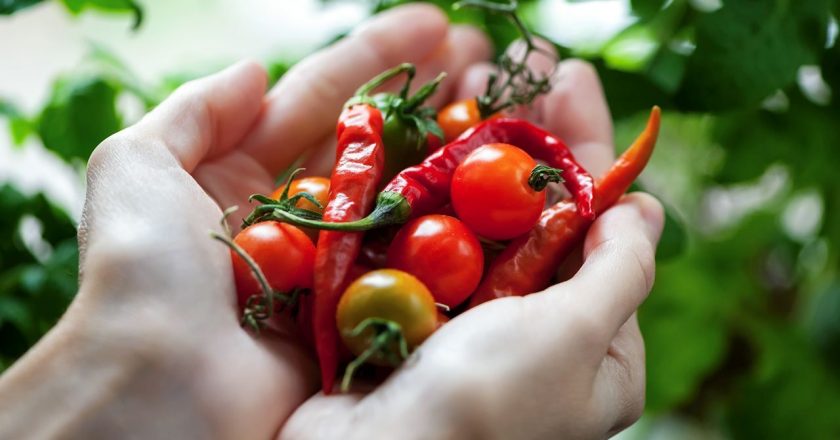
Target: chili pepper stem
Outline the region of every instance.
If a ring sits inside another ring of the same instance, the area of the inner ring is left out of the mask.
[[[328,222],[306,219],[281,209],[273,211],[273,219],[299,226],[322,230],[343,231],[348,232],[365,231],[393,224],[401,224],[407,221],[411,212],[411,208],[404,197],[393,192],[380,192],[375,209],[367,216],[359,220],[348,222]]]
[[[359,337],[366,329],[371,329],[376,333],[369,347],[360,355],[348,364],[340,386],[341,392],[348,392],[356,371],[375,354],[380,353],[395,366],[401,361],[408,358],[408,346],[400,325],[394,321],[378,318],[367,318],[361,322],[348,334],[352,337]],[[390,347],[393,343],[397,344],[398,349],[397,353],[391,352]]]
[[[549,183],[562,183],[563,181],[561,176],[562,170],[544,165],[538,164],[532,171],[529,177],[528,182],[529,186],[534,190],[539,192],[545,189]]]
[[[354,97],[347,101],[344,107],[348,107],[362,103],[370,103],[370,99],[369,93],[389,80],[405,72],[408,78],[400,93],[401,97],[406,98],[411,82],[416,73],[416,69],[414,65],[410,63],[403,63],[378,75],[360,87],[356,92]]]

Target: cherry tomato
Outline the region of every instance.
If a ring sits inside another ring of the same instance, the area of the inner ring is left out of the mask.
[[[405,271],[415,276],[427,286],[437,302],[453,308],[467,299],[477,286],[482,276],[484,259],[481,245],[475,235],[458,219],[444,215],[433,214],[420,217],[405,224],[397,234],[388,250],[387,266]]]
[[[234,240],[257,264],[264,274],[271,288],[280,292],[287,292],[295,288],[311,288],[313,283],[313,271],[315,255],[315,247],[310,239],[297,227],[279,222],[267,221],[250,225],[237,234]],[[246,262],[235,252],[231,251],[237,295],[240,307],[244,307],[248,298],[253,295],[262,294],[262,290],[255,276]]]
[[[356,355],[361,355],[371,344],[375,335],[374,330],[369,328],[357,336],[352,335],[353,330],[366,319],[377,318],[398,324],[410,350],[420,344],[438,327],[438,314],[434,300],[428,289],[415,277],[402,271],[391,269],[381,269],[366,273],[351,284],[341,296],[336,315],[336,323],[345,345]],[[385,358],[378,353],[368,360],[374,364],[389,365]],[[391,351],[397,347],[390,347]]]
[[[444,139],[447,144],[455,139],[468,129],[482,121],[481,115],[478,108],[477,100],[473,97],[451,103],[438,112],[437,121],[444,133]],[[490,116],[488,119],[498,117],[498,113]]]
[[[451,202],[458,216],[471,230],[484,237],[495,240],[504,240],[516,237],[530,230],[537,222],[545,203],[545,192],[532,189],[528,183],[530,174],[537,164],[533,158],[517,147],[507,144],[487,144],[473,151],[455,170],[451,186]]]
[[[291,182],[288,197],[291,197],[302,192],[306,192],[312,195],[322,206],[322,209],[305,199],[301,199],[294,205],[298,208],[311,210],[319,213],[323,213],[323,209],[328,202],[330,184],[330,180],[325,177],[303,177],[305,178],[296,179]],[[313,242],[317,241],[319,231],[311,228],[300,228]],[[271,194],[271,198],[278,199],[282,194],[286,185],[282,185]]]
[[[290,197],[302,192],[306,192],[312,195],[322,206],[326,206],[328,199],[330,183],[329,179],[325,177],[303,177],[305,178],[295,179],[291,183],[288,195]],[[296,207],[322,213],[324,209],[320,209],[309,201],[301,198],[296,204]],[[281,196],[286,186],[282,185],[271,194],[271,198],[277,199]]]

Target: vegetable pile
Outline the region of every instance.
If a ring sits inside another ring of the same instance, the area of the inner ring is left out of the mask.
[[[346,391],[356,370],[365,363],[395,367],[441,325],[464,310],[496,298],[526,295],[548,287],[557,268],[580,244],[593,220],[618,200],[644,168],[652,152],[659,129],[660,109],[653,108],[646,129],[600,180],[595,180],[577,161],[561,139],[523,119],[505,117],[504,110],[527,103],[550,90],[549,76],[539,77],[526,69],[528,54],[538,50],[526,28],[519,26],[528,47],[521,61],[503,58],[484,95],[451,104],[439,112],[422,105],[435,91],[444,74],[409,94],[415,66],[405,63],[376,76],[348,100],[338,120],[336,161],[331,176],[296,179],[297,171],[270,196],[256,195],[251,198],[260,203],[244,220],[244,229],[232,240],[217,236],[230,246],[242,323],[258,331],[280,313],[289,314],[319,359],[323,392],[332,393],[340,366],[345,365],[341,391]],[[546,193],[551,182],[561,183],[572,196],[546,208]],[[400,92],[371,94],[379,86],[402,75],[407,77]],[[514,9],[493,2],[491,7],[519,22]]]

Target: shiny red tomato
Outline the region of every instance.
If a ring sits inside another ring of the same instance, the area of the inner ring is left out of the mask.
[[[234,240],[257,264],[264,274],[271,288],[280,292],[288,292],[295,288],[312,288],[315,253],[315,246],[302,230],[292,225],[271,221],[250,225],[237,234]],[[231,251],[238,302],[240,307],[244,307],[248,298],[253,295],[262,294],[262,290],[255,276],[246,262],[235,252]]]
[[[458,219],[444,215],[433,214],[417,218],[405,224],[397,234],[388,250],[387,266],[405,271],[415,276],[428,287],[436,301],[450,307],[454,307],[466,300],[477,286],[482,276],[484,260],[482,248],[476,236]]]
[[[521,149],[509,144],[487,144],[473,151],[455,170],[451,186],[451,200],[458,217],[473,231],[479,235],[494,240],[504,240],[516,237],[529,231],[537,222],[545,204],[545,192],[532,189],[528,183],[531,172],[537,164],[533,158]]]

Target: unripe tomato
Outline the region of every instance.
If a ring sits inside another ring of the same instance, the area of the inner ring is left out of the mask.
[[[250,225],[237,234],[233,241],[238,245],[253,259],[263,272],[270,287],[276,291],[286,293],[295,288],[311,288],[313,284],[313,273],[315,254],[315,247],[310,239],[298,228],[288,224],[272,221],[267,221]],[[237,297],[240,307],[244,307],[249,297],[263,293],[259,283],[248,264],[235,252],[231,250]]]
[[[380,269],[366,274],[357,279],[344,292],[338,305],[336,316],[336,323],[344,343],[354,354],[360,355],[369,347],[376,335],[371,327],[357,336],[352,335],[354,329],[366,319],[376,318],[393,322],[398,325],[410,350],[424,341],[438,326],[438,314],[434,300],[428,289],[415,277],[402,271],[391,269]],[[382,365],[391,364],[378,352],[368,360],[372,363]],[[397,347],[389,347],[389,350],[398,351]]]
[[[392,242],[388,251],[387,266],[405,271],[415,276],[427,286],[437,302],[453,308],[468,298],[478,285],[482,275],[484,259],[481,244],[473,233],[458,219],[445,215],[432,214],[413,219],[402,227]]]
[[[530,155],[515,146],[507,144],[487,144],[473,151],[455,170],[451,186],[451,202],[459,218],[473,231],[479,235],[494,240],[504,240],[513,238],[528,232],[537,222],[545,204],[545,191],[536,191],[529,186],[528,180],[537,163]]]

